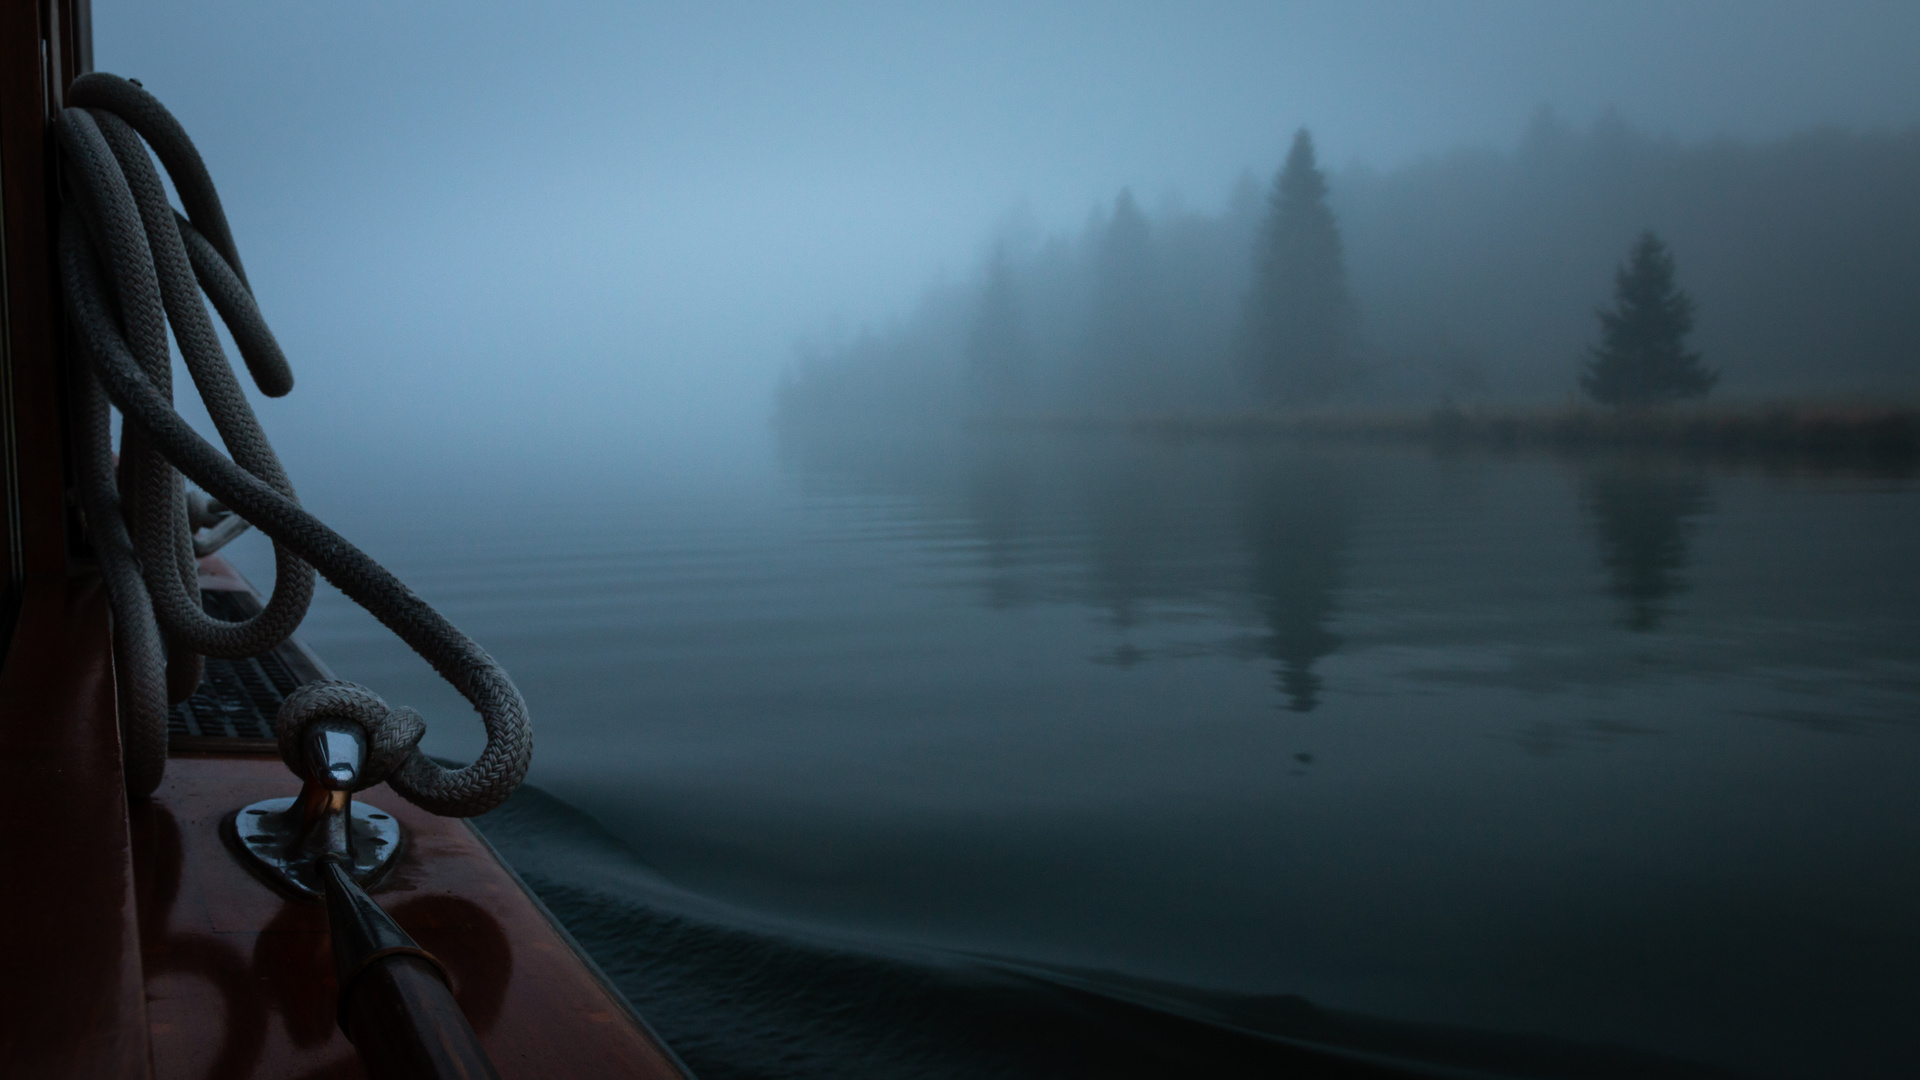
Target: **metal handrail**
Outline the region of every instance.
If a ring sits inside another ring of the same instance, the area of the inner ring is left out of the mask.
[[[337,856],[321,860],[333,955],[339,986],[338,1021],[373,1080],[498,1080],[497,1073],[453,995],[447,973],[439,961],[413,941],[352,878]]]

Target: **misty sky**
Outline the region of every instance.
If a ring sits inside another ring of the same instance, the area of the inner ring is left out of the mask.
[[[1582,126],[1611,107],[1633,126],[1686,139],[1771,136],[1822,124],[1899,129],[1920,122],[1920,4],[1640,3],[798,5],[545,3],[141,3],[95,0],[97,66],[144,81],[195,135],[223,192],[250,275],[302,381],[293,398],[264,410],[298,477],[341,449],[341,431],[373,448],[517,444],[545,451],[636,450],[654,467],[672,469],[764,419],[773,378],[802,339],[848,333],[906,310],[935,275],[967,273],[991,233],[1018,217],[1045,231],[1076,228],[1094,205],[1130,184],[1151,210],[1172,198],[1213,210],[1241,170],[1271,171],[1295,126],[1311,126],[1329,165],[1385,168],[1464,144],[1510,146],[1541,104]]]

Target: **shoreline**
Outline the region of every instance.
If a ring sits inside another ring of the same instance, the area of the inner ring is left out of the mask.
[[[1920,460],[1920,406],[1789,402],[1739,406],[1670,406],[1621,411],[1577,405],[1544,407],[1442,407],[1426,410],[1130,414],[1069,414],[985,417],[969,421],[968,426],[1004,430],[1103,430],[1198,438],[1424,443],[1437,448],[1576,451],[1601,449],[1678,451],[1734,456],[1778,456],[1906,464]]]

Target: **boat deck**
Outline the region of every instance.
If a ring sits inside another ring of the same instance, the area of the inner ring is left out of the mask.
[[[359,1060],[335,1022],[335,985],[324,906],[282,898],[253,876],[218,840],[221,820],[248,802],[290,794],[298,787],[277,757],[192,753],[172,757],[164,784],[149,801],[134,807],[130,821],[149,1025],[155,1078],[354,1077],[363,1075]],[[502,1077],[680,1077],[673,1058],[588,965],[470,824],[422,812],[381,785],[356,797],[402,821],[408,838],[392,869],[370,892],[405,930],[446,965],[459,1002]]]
[[[104,589],[81,576],[29,591],[0,682],[0,815],[11,823],[0,849],[32,877],[0,901],[0,954],[9,957],[9,979],[0,980],[0,1058],[13,1076],[228,1079],[365,1077],[361,1060],[338,1026],[326,907],[284,897],[246,869],[221,838],[222,820],[251,801],[296,794],[300,786],[251,712],[273,713],[283,688],[243,687],[244,677],[209,678],[192,732],[175,731],[165,781],[152,798],[128,804],[121,781]],[[368,892],[449,972],[457,1000],[503,1080],[561,1077],[684,1078],[682,1066],[469,823],[425,813],[381,784],[355,797],[401,821],[406,839],[391,868]],[[242,580],[224,581],[218,557],[203,562],[208,605],[249,614],[259,602]],[[275,651],[300,682],[325,675],[324,666],[296,640]]]

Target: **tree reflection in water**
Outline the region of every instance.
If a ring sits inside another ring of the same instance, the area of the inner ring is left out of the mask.
[[[1709,486],[1700,468],[1638,456],[1617,458],[1591,464],[1581,470],[1579,485],[1584,506],[1594,521],[1603,564],[1610,575],[1610,591],[1624,602],[1623,625],[1641,633],[1657,630],[1667,613],[1666,601],[1688,587],[1684,573],[1689,561],[1689,541],[1700,517],[1709,507]]]
[[[1317,706],[1323,678],[1313,670],[1319,660],[1337,649],[1342,640],[1328,628],[1335,615],[1351,521],[1351,491],[1329,464],[1302,454],[1264,455],[1251,459],[1240,495],[1240,515],[1249,557],[1249,589],[1267,630],[1262,649],[1278,663],[1277,678],[1288,711],[1308,712]]]
[[[970,538],[981,563],[985,605],[1002,610],[1049,603],[1084,604],[1117,633],[1117,642],[1093,659],[1123,669],[1161,659],[1227,653],[1272,661],[1283,708],[1304,714],[1322,703],[1322,678],[1314,668],[1342,642],[1329,628],[1336,617],[1355,505],[1354,475],[1335,458],[1296,446],[1174,442],[1093,434],[989,433],[968,437],[856,441],[788,431],[781,451],[811,489],[910,496],[929,538],[950,539],[955,527]],[[1257,633],[1208,643],[1167,639],[1167,626],[1200,621],[1257,623]]]

